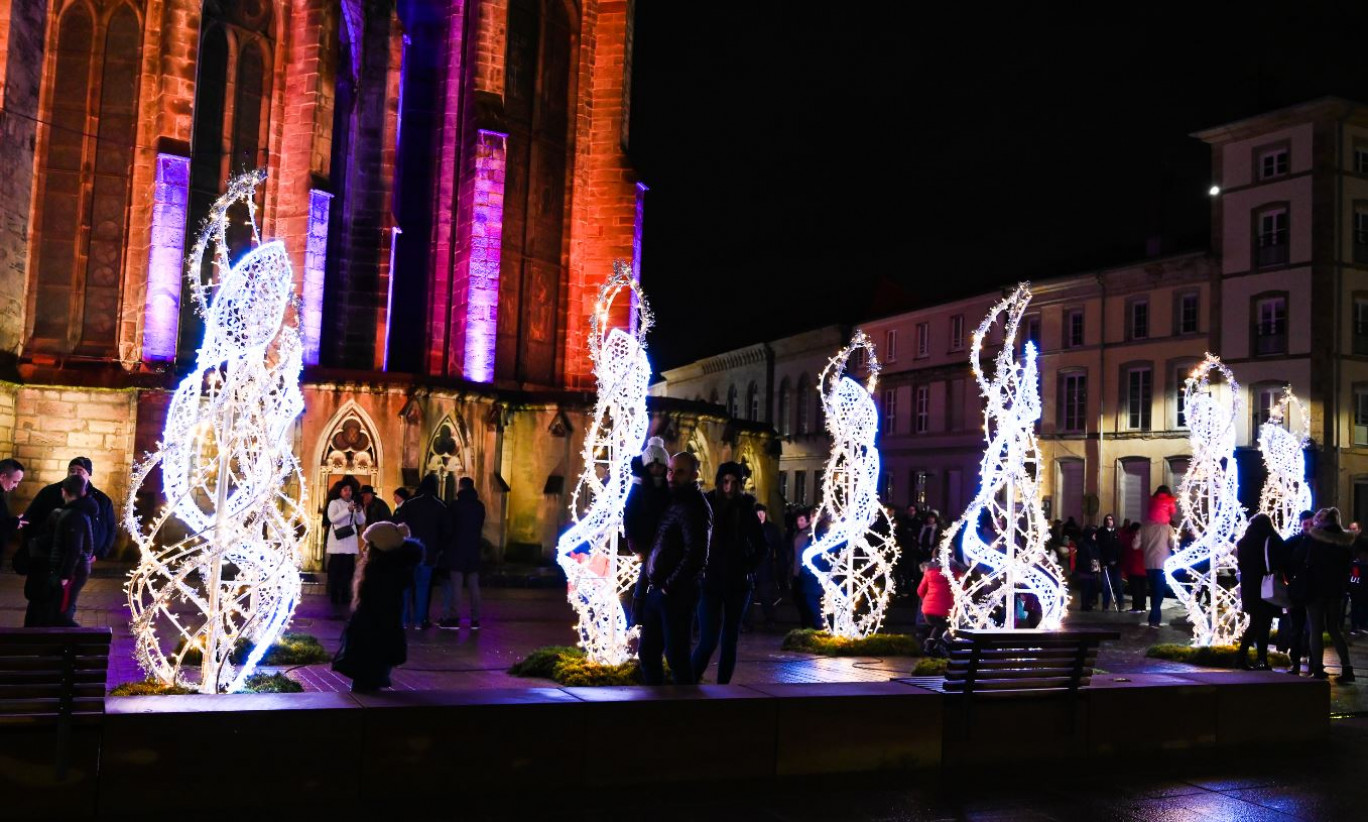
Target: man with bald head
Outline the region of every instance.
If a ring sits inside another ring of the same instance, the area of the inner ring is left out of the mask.
[[[662,516],[645,563],[646,590],[640,619],[641,635],[638,650],[644,684],[664,684],[663,654],[670,667],[675,684],[692,684],[696,682],[690,659],[690,646],[692,615],[698,599],[699,578],[706,560],[712,525],[712,511],[698,484],[699,461],[693,453],[679,452],[671,458],[667,476],[670,487],[670,501]]]

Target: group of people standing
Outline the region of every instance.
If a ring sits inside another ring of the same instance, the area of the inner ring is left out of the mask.
[[[21,540],[12,558],[13,570],[26,576],[24,591],[28,603],[23,627],[76,627],[77,600],[89,577],[93,561],[107,557],[113,546],[117,531],[112,500],[90,482],[93,462],[83,455],[70,460],[66,478],[41,489],[21,515],[11,514],[8,496],[23,479],[25,467],[13,458],[0,460],[0,549],[8,545],[15,532],[20,532]]]

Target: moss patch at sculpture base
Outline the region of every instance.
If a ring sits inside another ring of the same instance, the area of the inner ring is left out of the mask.
[[[197,693],[194,689],[181,685],[170,685],[154,680],[121,683],[110,690],[109,696],[137,696],[160,695],[183,695]]]
[[[1208,667],[1235,668],[1238,654],[1238,647],[1233,645],[1198,647],[1176,644],[1159,644],[1150,647],[1146,652],[1146,657],[1167,660]],[[1267,653],[1269,664],[1276,666],[1290,666],[1290,658],[1284,653],[1271,650]],[[1247,653],[1246,660],[1251,667],[1257,658],[1255,652],[1252,648]]]
[[[642,684],[638,661],[634,660],[617,665],[600,665],[588,661],[582,649],[566,646],[546,646],[535,650],[522,660],[511,667],[509,673],[516,676],[550,679],[564,686],[597,686]]]
[[[832,636],[829,632],[810,629],[795,629],[786,635],[781,646],[783,650],[798,651],[828,656],[869,656],[876,657],[899,656],[922,656],[922,650],[916,637],[905,634],[877,634],[861,639],[849,639]]]
[[[258,664],[264,666],[278,666],[312,664],[331,661],[332,657],[315,636],[303,633],[288,632],[280,635],[263,657]],[[246,661],[254,646],[244,638],[238,641],[229,660],[233,665],[241,665]],[[202,656],[199,648],[191,648],[186,654],[182,662],[182,666],[196,666],[201,664]]]

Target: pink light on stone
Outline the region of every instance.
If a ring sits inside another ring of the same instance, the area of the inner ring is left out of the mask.
[[[487,130],[479,130],[476,148],[474,189],[471,232],[463,372],[467,379],[479,382],[489,382],[493,380],[497,327],[497,307],[499,286],[506,161],[506,134]]]
[[[143,331],[142,357],[143,361],[169,361],[174,359],[176,352],[188,200],[189,158],[160,152],[157,156],[148,262],[148,278]]]
[[[302,294],[301,336],[303,347],[303,360],[306,365],[316,365],[319,359],[321,332],[322,309],[324,290],[330,208],[332,194],[318,189],[311,189]]]
[[[644,217],[644,203],[645,195],[649,188],[643,183],[637,182],[636,187],[635,212],[633,240],[632,278],[639,286],[641,281],[642,240]],[[636,334],[638,321],[638,292],[632,289],[631,296],[629,318],[629,327],[632,334]]]

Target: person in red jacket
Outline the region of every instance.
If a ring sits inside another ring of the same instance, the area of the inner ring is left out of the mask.
[[[1176,499],[1172,494],[1168,486],[1160,485],[1156,490],[1150,501],[1147,518],[1149,522],[1161,524],[1171,524],[1176,515],[1178,506]]]
[[[1122,570],[1125,576],[1131,599],[1130,613],[1141,613],[1146,611],[1148,582],[1143,551],[1134,545],[1135,537],[1139,530],[1139,523],[1132,523],[1121,530],[1119,539],[1122,550]]]
[[[922,578],[917,590],[922,612],[927,624],[931,626],[931,631],[925,644],[925,649],[929,655],[940,656],[944,654],[942,639],[948,627],[948,618],[951,612],[954,600],[949,581],[943,572],[940,563],[935,561],[921,563]]]

